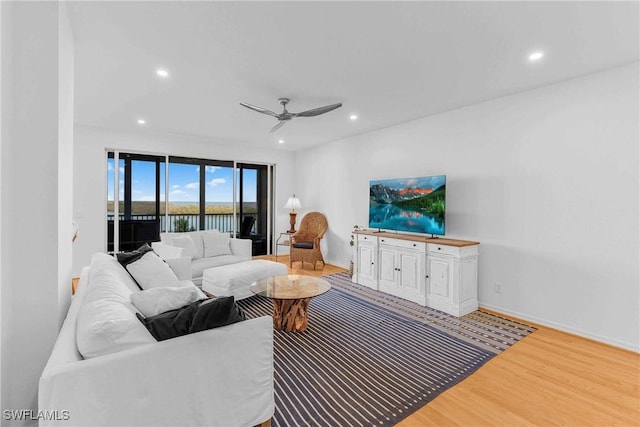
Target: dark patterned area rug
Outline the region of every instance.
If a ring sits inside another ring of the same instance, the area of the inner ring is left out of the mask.
[[[274,426],[388,426],[396,424],[449,388],[466,378],[494,356],[534,330],[530,327],[479,311],[459,318],[353,284],[345,273],[323,277],[334,286],[329,292],[313,299],[310,304],[307,330],[301,333],[274,331],[274,369],[276,410],[273,421]],[[255,296],[237,302],[251,318],[271,314],[273,305],[269,299]]]

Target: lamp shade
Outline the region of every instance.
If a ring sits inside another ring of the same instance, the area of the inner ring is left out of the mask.
[[[289,198],[284,207],[285,208],[293,210],[302,208],[300,201],[294,194],[293,196]]]

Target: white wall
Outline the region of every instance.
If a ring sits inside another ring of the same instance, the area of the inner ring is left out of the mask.
[[[5,131],[6,127],[3,123],[5,119],[4,114],[4,106],[6,97],[9,92],[5,87],[5,80],[8,84],[10,81],[9,77],[5,70],[7,62],[3,53],[4,49],[5,32],[8,26],[8,19],[5,21],[2,4],[0,6],[0,192],[3,188],[3,162],[4,164],[3,149],[4,144],[8,135]],[[3,383],[4,363],[4,358],[2,348],[6,348],[9,342],[8,335],[4,330],[4,313],[8,305],[5,301],[4,287],[1,282],[4,277],[3,268],[3,245],[0,243],[0,385]],[[5,241],[5,234],[3,231],[3,198],[0,194],[0,242]],[[0,411],[4,408],[5,396],[8,392],[5,388],[0,386]]]
[[[59,157],[59,153],[66,153],[72,144],[67,130],[73,126],[70,114],[59,114],[59,107],[71,105],[71,96],[61,91],[68,90],[72,77],[64,74],[71,70],[69,30],[65,21],[60,19],[59,6],[56,2],[2,2],[2,120],[1,163],[2,248],[1,252],[2,324],[1,371],[2,409],[36,410],[38,380],[50,353],[58,331],[59,322],[69,299],[61,297],[63,288],[68,292],[70,280],[70,258],[57,253],[64,245],[60,242],[61,224],[70,224],[72,218],[67,206],[71,206],[70,191],[59,191],[61,186],[70,186],[69,174],[60,170],[72,168],[72,164]],[[8,422],[2,418],[3,425],[34,424],[29,421]]]
[[[71,301],[70,284],[72,273],[72,242],[73,194],[73,170],[74,92],[74,41],[68,17],[66,3],[61,2],[59,6],[59,48],[58,53],[59,85],[58,150],[58,209],[59,213],[58,224],[58,284],[59,326],[61,326]]]
[[[149,152],[197,158],[276,164],[275,210],[276,214],[276,232],[288,229],[288,218],[287,210],[282,208],[290,194],[295,191],[293,178],[294,172],[293,154],[288,151],[264,148],[260,149],[245,145],[222,143],[205,139],[182,136],[157,135],[142,131],[137,133],[123,133],[101,129],[77,126],[75,134],[74,163],[74,215],[80,230],[79,236],[74,245],[73,268],[74,274],[78,275],[82,267],[89,264],[91,255],[96,252],[103,252],[106,247],[105,233],[106,227],[105,213],[106,209],[106,175],[105,148],[136,152]]]
[[[327,170],[324,174],[297,174],[298,192],[305,200],[305,210],[316,209],[327,213],[329,224],[327,261],[346,267],[350,258],[349,239],[353,224],[368,224],[368,183],[371,179],[447,174],[447,237],[480,241],[479,298],[482,306],[636,351],[640,348],[639,329],[639,174],[638,170],[639,120],[639,68],[638,63],[415,121],[296,153],[296,157],[311,170]],[[493,292],[495,281],[502,284],[502,294]]]

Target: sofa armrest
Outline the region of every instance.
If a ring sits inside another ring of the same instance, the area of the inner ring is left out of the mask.
[[[165,259],[165,261],[176,275],[179,280],[191,280],[192,278],[191,259],[183,257],[181,258],[173,258]]]
[[[252,241],[249,239],[245,239],[231,238],[230,241],[230,248],[233,254],[234,255],[244,257],[248,260],[250,260],[252,256]]]
[[[273,336],[272,317],[266,316],[143,346],[100,357],[49,367],[42,374],[39,385],[39,410],[68,411],[68,421],[40,420],[40,426],[177,426],[247,426],[256,425],[272,417],[275,409],[273,375]]]

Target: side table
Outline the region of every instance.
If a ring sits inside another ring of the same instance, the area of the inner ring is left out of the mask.
[[[275,250],[275,259],[277,262],[278,254],[278,246],[289,246],[290,244],[290,236],[295,233],[290,232],[286,231],[288,232],[283,232],[279,233],[279,237],[276,241]],[[285,240],[280,241],[284,236]]]

